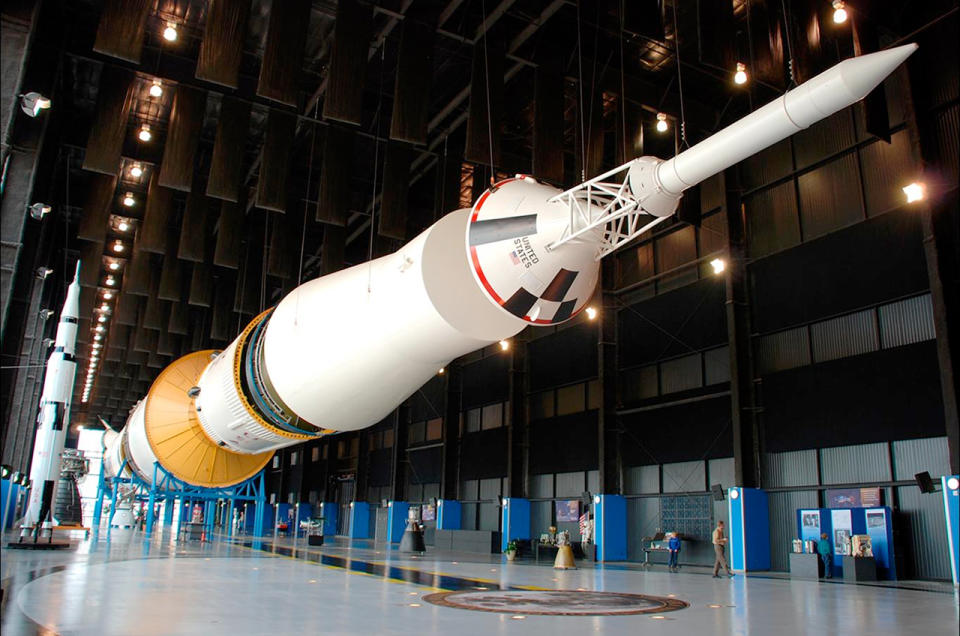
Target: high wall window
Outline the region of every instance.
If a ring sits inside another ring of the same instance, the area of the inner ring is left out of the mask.
[[[461,413],[460,426],[461,434],[478,432],[482,430],[490,430],[504,426],[509,423],[509,413],[508,402],[495,402],[482,407],[470,409]],[[442,420],[440,420],[440,435],[442,439]]]
[[[316,446],[311,449],[311,462],[315,462],[319,461],[320,455],[320,446]]]
[[[536,420],[576,413],[600,408],[602,398],[599,380],[592,380],[588,382],[582,382],[532,394],[529,398],[530,420]]]
[[[930,293],[917,296],[793,328],[762,335],[755,340],[757,367],[760,374],[767,374],[817,363],[934,339],[935,335]]]
[[[667,360],[654,364],[630,368],[622,370],[620,376],[622,400],[627,403],[722,383],[729,381],[729,350],[727,345],[709,350]]]

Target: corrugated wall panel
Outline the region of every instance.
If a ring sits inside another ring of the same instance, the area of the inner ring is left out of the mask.
[[[822,484],[836,484],[881,481],[891,480],[891,470],[886,443],[875,443],[862,445],[828,448],[820,449]]]
[[[811,485],[818,485],[817,463],[816,449],[767,454],[764,463],[764,486],[769,488]]]
[[[499,531],[500,527],[500,509],[497,503],[480,503],[478,513],[478,530]],[[501,478],[480,479],[480,500],[496,500],[501,494]]]
[[[757,342],[757,362],[760,374],[766,374],[789,369],[810,364],[810,353],[809,330],[805,326],[762,336]]]
[[[798,177],[798,185],[803,239],[807,241],[865,219],[859,188],[847,185],[859,183],[858,167],[855,155],[850,154]]]
[[[643,549],[643,538],[653,536],[660,527],[659,498],[636,498],[627,500],[627,522],[628,534],[627,538],[628,560],[635,561],[643,561]]]
[[[730,457],[728,458],[712,459],[708,461],[708,486],[714,484],[721,484],[725,489],[734,485],[734,476],[735,472],[734,467],[734,458]]]
[[[954,105],[944,109],[932,117],[934,132],[933,137],[936,141],[942,177],[946,183],[956,183],[958,179],[958,163],[960,163],[960,125],[960,106]]]
[[[584,472],[580,471],[575,472],[559,473],[556,474],[556,497],[579,497],[585,488]]]
[[[932,312],[931,295],[925,294],[879,307],[880,340],[884,349],[934,339],[936,338]]]
[[[704,352],[704,367],[705,373],[704,384],[709,385],[722,383],[730,381],[730,366],[729,347],[726,346]]]
[[[587,472],[587,490],[591,493],[595,493],[599,492],[599,470],[591,470]]]
[[[814,324],[810,326],[814,362],[822,362],[879,350],[879,343],[873,310],[866,310]]]
[[[940,476],[950,474],[949,455],[946,437],[929,438],[897,441],[892,442],[891,453],[893,457],[893,475],[895,480],[912,480],[915,474],[925,471],[929,472],[935,480]]]
[[[793,181],[790,181],[780,185],[758,193],[743,201],[747,211],[747,223],[749,251],[751,257],[757,258],[800,244],[800,228]]]
[[[702,386],[702,367],[700,354],[695,354],[661,363],[661,385],[662,393],[665,394],[697,388]]]
[[[660,470],[658,465],[649,465],[645,466],[633,467],[624,469],[624,492],[627,494],[636,494],[657,493],[660,489]]]
[[[706,464],[702,461],[692,461],[663,464],[663,492],[668,493],[704,491],[706,487]]]
[[[775,492],[768,495],[770,527],[771,561],[771,570],[778,571],[789,571],[789,554],[791,550],[791,541],[796,538],[796,509],[801,508],[818,508],[818,500],[816,491],[796,491],[794,492]]]
[[[534,498],[553,497],[553,474],[542,474],[540,475],[531,475],[529,479],[529,497]]]
[[[908,546],[901,546],[900,550],[912,550],[912,560],[908,554],[907,561],[913,563],[913,572],[897,573],[903,577],[918,578],[949,579],[949,547],[947,539],[942,496],[938,494],[922,494],[916,486],[896,488],[899,505],[900,525]]]

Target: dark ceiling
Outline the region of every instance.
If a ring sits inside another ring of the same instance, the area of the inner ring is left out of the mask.
[[[691,144],[789,87],[792,50],[794,79],[799,82],[854,51],[853,26],[865,35],[866,47],[887,45],[951,6],[951,2],[853,2],[854,24],[833,25],[826,0],[657,1],[485,0],[381,0],[372,3],[340,0],[160,0],[46,0],[40,7],[26,75],[53,99],[33,195],[55,209],[36,232],[32,260],[59,271],[50,281],[62,291],[72,260],[83,259],[81,336],[74,422],[93,423],[97,415],[117,427],[165,364],[193,350],[224,347],[254,315],[270,306],[299,282],[394,250],[441,215],[471,201],[490,179],[490,144],[496,173],[532,172],[562,186],[617,165],[638,152],[670,156],[676,145]],[[80,399],[98,328],[104,328],[90,397]],[[752,80],[744,89],[729,81],[737,60],[747,63]],[[666,136],[653,131],[658,111],[673,124]],[[179,30],[174,43],[161,36],[168,23]],[[150,142],[137,140],[143,124],[150,127]],[[149,92],[156,79],[164,91],[158,98]],[[136,163],[144,172],[137,178],[129,172]]]

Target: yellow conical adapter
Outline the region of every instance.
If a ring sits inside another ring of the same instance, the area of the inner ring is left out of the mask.
[[[259,472],[271,459],[273,451],[256,454],[238,454],[218,445],[205,434],[198,419],[193,398],[187,392],[197,384],[214,351],[205,350],[189,354],[173,362],[163,370],[153,383],[146,398],[144,424],[148,441],[161,466],[176,477],[190,484],[205,487],[225,487],[239,483]]]

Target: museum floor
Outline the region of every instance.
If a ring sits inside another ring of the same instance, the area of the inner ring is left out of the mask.
[[[175,544],[162,534],[147,542],[139,532],[114,530],[110,541],[80,541],[76,549],[60,551],[2,550],[2,636],[26,634],[130,635],[217,634],[484,634],[754,634],[911,634],[958,634],[958,596],[950,584],[912,582],[893,586],[793,581],[777,575],[713,579],[705,569],[691,568],[676,574],[630,566],[585,567],[564,571],[526,561],[508,563],[498,555],[434,554],[415,557],[372,547],[349,547],[339,539],[317,549],[286,538],[258,546],[245,539]],[[571,594],[544,594],[543,590],[569,590]],[[589,595],[594,591],[619,594]]]

